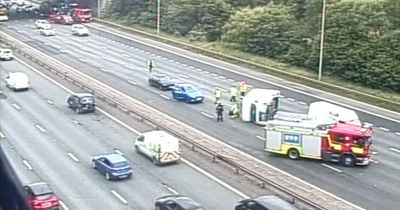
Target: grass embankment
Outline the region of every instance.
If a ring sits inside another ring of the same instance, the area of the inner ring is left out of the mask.
[[[330,76],[322,76],[323,83],[314,81],[317,77],[316,71],[311,71],[275,61],[267,58],[239,51],[225,43],[215,42],[217,43],[198,42],[191,41],[187,38],[174,36],[166,33],[161,33],[159,37],[153,36],[145,36],[145,34],[121,28],[118,28],[124,31],[149,38],[169,44],[215,58],[231,63],[250,68],[290,81],[298,83],[353,99],[384,108],[398,112],[400,112],[400,93],[387,92],[362,86]],[[152,34],[156,34],[155,30],[135,25],[131,25],[124,22],[108,19],[103,19],[108,21],[148,33]],[[283,69],[288,73],[283,73],[270,68]],[[171,41],[170,40],[181,42],[188,45],[181,45]],[[246,60],[249,62],[235,60],[235,58]],[[333,87],[328,84],[333,84],[339,87]],[[216,53],[206,52],[208,51],[218,52]],[[186,46],[191,45],[195,47]],[[200,50],[205,49],[206,51]]]

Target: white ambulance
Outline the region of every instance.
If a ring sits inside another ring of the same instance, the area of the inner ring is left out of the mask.
[[[160,165],[174,162],[179,161],[181,157],[180,144],[179,139],[171,135],[166,132],[158,130],[143,133],[136,138],[134,144],[134,148],[137,153],[145,156],[151,159],[155,165]]]

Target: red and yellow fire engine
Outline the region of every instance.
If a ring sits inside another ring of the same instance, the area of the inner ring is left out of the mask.
[[[278,154],[286,155],[291,159],[295,160],[301,158],[309,158],[332,162],[337,162],[347,167],[351,167],[357,165],[368,165],[371,160],[371,152],[372,142],[371,138],[373,134],[372,126],[366,124],[361,126],[343,122],[339,122],[332,124],[319,125],[311,122],[296,122],[278,121],[268,121],[265,127],[265,151]]]

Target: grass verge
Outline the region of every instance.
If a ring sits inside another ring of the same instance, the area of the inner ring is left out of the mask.
[[[315,72],[308,70],[292,66],[263,57],[239,51],[225,43],[217,42],[212,43],[202,42],[195,42],[191,41],[187,38],[174,36],[166,33],[161,33],[160,36],[155,36],[156,32],[155,30],[135,25],[125,23],[127,22],[110,19],[102,19],[110,22],[134,29],[132,30],[127,29],[108,24],[110,26],[126,32],[138,35],[195,52],[228,62],[259,71],[290,81],[342,96],[370,104],[398,112],[400,112],[400,94],[391,92],[387,92],[375,89],[369,88],[330,76],[323,76],[323,82],[319,82],[315,80],[317,76]],[[285,74],[275,69],[285,69]],[[154,36],[148,35],[153,34]]]

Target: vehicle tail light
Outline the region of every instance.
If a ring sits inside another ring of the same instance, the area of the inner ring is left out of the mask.
[[[33,207],[33,209],[37,210],[46,209],[59,206],[59,201],[57,197],[55,196],[54,196],[49,199],[43,200],[34,200],[32,201]]]

